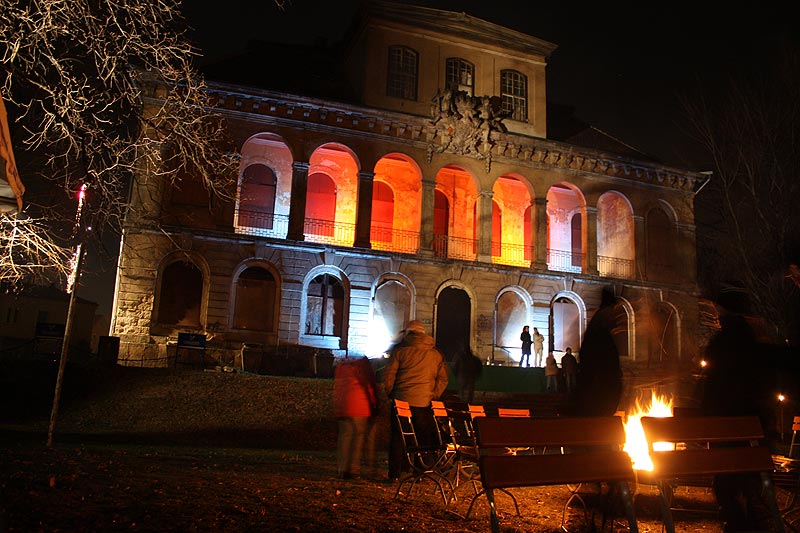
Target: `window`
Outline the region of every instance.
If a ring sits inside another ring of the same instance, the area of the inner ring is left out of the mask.
[[[306,335],[337,336],[341,337],[344,311],[344,290],[339,280],[330,274],[323,274],[316,277],[309,283],[307,295],[306,324]]]
[[[192,263],[179,261],[166,266],[163,271],[160,286],[158,313],[158,323],[180,326],[199,327],[203,290],[203,275],[199,268]]]
[[[418,59],[417,52],[409,48],[402,46],[391,46],[389,49],[389,54],[387,88],[387,95],[390,96],[410,100],[417,100]]]
[[[474,86],[474,66],[469,62],[460,58],[448,58],[446,62],[446,87],[451,90],[456,91],[463,91],[472,97]]]
[[[512,120],[523,121],[527,121],[527,78],[522,74],[513,70],[503,70],[501,73],[501,90],[502,110],[507,113]]]
[[[261,331],[274,331],[274,315],[276,295],[276,282],[271,273],[262,267],[249,267],[240,274],[237,280],[235,288],[235,300],[233,324],[233,328]]]
[[[273,225],[276,184],[275,174],[270,168],[262,164],[251,164],[243,171],[239,202],[239,217],[238,222],[239,226],[244,226],[268,229],[272,229]]]

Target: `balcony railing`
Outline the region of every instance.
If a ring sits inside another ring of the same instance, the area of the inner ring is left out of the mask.
[[[629,279],[634,277],[634,261],[632,260],[597,255],[597,260],[598,270],[600,275],[606,277],[611,277],[623,279]]]
[[[466,260],[475,260],[477,255],[477,241],[474,239],[470,239],[454,237],[439,234],[433,236],[433,244],[434,254],[438,257]]]
[[[395,230],[391,228],[372,226],[370,231],[371,243],[372,248],[376,250],[389,251],[412,254],[418,252],[419,248],[419,232],[408,231],[404,230]]]
[[[503,264],[513,266],[520,266],[529,267],[531,263],[533,255],[533,247],[528,245],[523,245],[492,242],[492,262],[496,264]]]
[[[547,252],[547,264],[549,270],[565,272],[579,273],[583,272],[581,267],[583,258],[582,254],[578,254],[568,251],[548,249]]]
[[[318,219],[311,219],[307,218],[304,222],[304,232],[305,240],[310,242],[350,246],[354,244],[355,224],[338,222]]]
[[[283,239],[287,237],[289,216],[277,214],[243,210],[237,210],[235,232],[242,234]]]

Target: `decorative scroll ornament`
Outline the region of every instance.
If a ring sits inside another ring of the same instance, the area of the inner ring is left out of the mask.
[[[486,96],[474,97],[463,91],[454,91],[447,89],[442,93],[439,89],[431,102],[431,123],[436,129],[436,134],[428,144],[427,157],[429,164],[433,154],[446,152],[473,157],[486,162],[486,173],[490,171],[492,155],[491,150],[495,143],[491,138],[491,131],[503,132],[507,131],[502,121],[508,114],[501,111],[500,98]]]

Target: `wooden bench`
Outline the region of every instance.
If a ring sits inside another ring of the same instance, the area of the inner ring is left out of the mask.
[[[627,453],[621,450],[626,438],[621,419],[617,417],[572,418],[521,418],[479,417],[474,420],[478,450],[481,481],[489,502],[492,532],[500,531],[494,491],[513,488],[552,485],[574,485],[565,508],[575,496],[581,483],[608,483],[610,487],[608,497],[615,493],[621,496],[631,533],[638,533],[638,528],[628,483],[634,479],[631,460]],[[536,455],[510,455],[507,449],[544,447],[565,452]]]
[[[644,417],[641,420],[653,465],[653,472],[639,472],[639,479],[656,484],[659,489],[663,524],[668,533],[675,533],[671,509],[672,489],[674,485],[692,485],[687,480],[730,474],[758,473],[761,477],[762,489],[776,524],[776,531],[784,531],[783,524],[776,500],[771,475],[773,467],[772,457],[769,448],[758,444],[765,437],[758,417],[668,417],[664,418]],[[656,451],[657,443],[674,443],[672,450]]]

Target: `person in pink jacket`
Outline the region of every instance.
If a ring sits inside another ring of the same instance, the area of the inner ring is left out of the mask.
[[[362,455],[368,471],[374,473],[374,439],[375,429],[374,418],[377,412],[376,378],[369,360],[365,357],[341,359],[334,369],[334,415],[338,421],[337,458],[337,468],[339,479],[350,479],[360,476]]]
[[[393,348],[384,371],[384,387],[389,398],[402,400],[409,403],[412,413],[412,419],[420,444],[435,444],[437,430],[431,407],[431,400],[439,398],[444,392],[448,383],[447,370],[442,355],[435,347],[434,339],[426,334],[424,326],[421,322],[413,320],[408,323],[403,340]],[[403,458],[402,437],[394,415],[391,421],[391,429],[389,449],[389,480],[398,478],[404,465]]]

